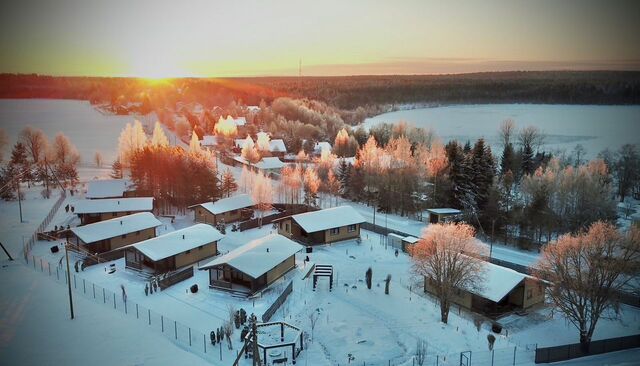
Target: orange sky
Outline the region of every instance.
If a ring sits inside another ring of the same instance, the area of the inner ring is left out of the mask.
[[[508,0],[468,1],[379,1],[375,0],[321,1],[287,0],[279,1],[159,1],[27,0],[1,5],[0,42],[3,52],[0,62],[0,72],[106,76],[139,76],[144,77],[297,75],[299,59],[303,60],[303,75],[408,74],[473,72],[477,71],[575,69],[640,69],[640,1],[597,1],[593,0],[535,1]]]

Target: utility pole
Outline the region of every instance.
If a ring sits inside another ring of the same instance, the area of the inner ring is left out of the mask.
[[[74,319],[74,315],[73,302],[72,295],[71,282],[70,271],[69,258],[68,254],[67,245],[69,243],[64,243],[65,253],[66,262],[67,278],[68,289],[69,299],[70,309],[71,319]]]
[[[17,184],[16,182],[17,187],[17,191],[19,206],[20,218],[20,222],[23,223],[23,219],[21,203],[21,199],[20,184],[20,180],[21,179],[17,178]]]
[[[253,361],[253,366],[260,366],[261,364],[258,346],[257,327],[257,318],[254,314],[253,319],[254,317],[252,324],[252,333]]]

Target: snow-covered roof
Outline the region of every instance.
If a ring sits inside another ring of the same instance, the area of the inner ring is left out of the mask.
[[[246,121],[247,122],[245,117],[236,117],[238,118],[234,118],[233,120],[237,127],[238,126],[242,126],[246,125]]]
[[[262,109],[258,106],[252,105],[250,105],[246,107],[248,111],[253,112],[258,112]]]
[[[283,140],[281,139],[272,139],[274,140],[270,140],[270,152],[278,152],[287,153],[287,150]]]
[[[258,163],[254,164],[255,167],[262,170],[276,169],[280,169],[284,167],[286,165],[279,158],[275,157],[263,157]]]
[[[325,150],[330,152],[332,149],[332,147],[330,143],[325,141],[321,142],[317,142],[314,148],[314,152],[319,154],[323,151],[325,151]]]
[[[428,209],[426,210],[430,213],[437,214],[459,214],[463,211],[457,209],[451,208],[434,208],[432,209]]]
[[[133,198],[118,198],[94,200],[87,199],[78,201],[74,204],[74,213],[79,214],[105,213],[116,212],[128,212],[151,211],[153,208],[153,197],[137,197]]]
[[[223,213],[252,206],[255,204],[253,199],[250,195],[246,194],[240,194],[238,195],[221,199],[214,202],[208,202],[195,205],[188,207],[192,208],[196,206],[201,206],[208,211],[215,215]]]
[[[130,233],[163,225],[152,213],[147,212],[143,212],[130,215],[119,217],[90,224],[78,227],[71,228],[72,232],[85,243],[88,244]]]
[[[204,135],[203,138],[200,143],[202,147],[203,146],[216,146],[217,144],[217,137],[212,135]]]
[[[403,240],[404,238],[403,236],[393,233],[388,233],[387,236],[390,237],[391,237]]]
[[[413,244],[417,243],[420,239],[416,237],[412,236],[407,236],[402,239],[402,240],[408,243]]]
[[[99,198],[110,198],[123,197],[124,192],[128,191],[129,187],[131,184],[129,180],[125,179],[110,179],[108,180],[92,180],[87,183],[88,187],[85,197],[94,199]]]
[[[358,224],[366,221],[352,206],[341,206],[337,207],[299,214],[290,217],[297,222],[307,233],[311,233],[349,225]]]
[[[210,225],[204,224],[195,224],[195,225],[164,234],[160,236],[146,240],[127,246],[132,247],[139,251],[153,261],[158,261],[213,242],[221,239],[225,236]]]
[[[488,262],[484,262],[484,271],[482,275],[484,279],[480,289],[473,289],[468,292],[470,292],[494,302],[498,302],[511,292],[516,286],[520,284],[522,280],[530,276],[523,274],[511,269],[493,264]]]
[[[299,251],[303,249],[303,246],[279,234],[272,234],[255,240],[233,250],[228,253],[205,264],[198,269],[203,270],[226,264],[246,274],[255,279],[266,273]]]

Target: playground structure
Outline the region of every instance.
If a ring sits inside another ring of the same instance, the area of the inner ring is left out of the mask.
[[[285,322],[280,321],[275,322],[252,324],[250,330],[244,338],[244,345],[236,360],[235,366],[240,356],[244,352],[245,359],[251,357],[254,361],[254,365],[280,364],[284,364],[288,362],[290,357],[292,363],[296,365],[296,359],[304,347],[302,331],[298,328]],[[290,356],[287,352],[290,351]]]
[[[314,269],[313,276],[313,291],[315,291],[317,284],[318,277],[329,277],[329,291],[331,291],[333,286],[333,266],[331,265],[321,265],[317,264]]]

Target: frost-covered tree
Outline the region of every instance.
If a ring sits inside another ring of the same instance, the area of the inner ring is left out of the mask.
[[[169,146],[169,141],[159,121],[156,121],[155,123],[153,132],[151,140],[151,145],[155,147],[165,147]]]
[[[230,197],[231,193],[235,192],[238,188],[238,184],[237,184],[233,175],[230,169],[228,167],[223,174],[221,181],[221,188],[222,192],[226,197]]]
[[[258,219],[259,227],[262,227],[262,220],[264,213],[272,208],[273,200],[273,189],[272,182],[270,178],[261,173],[256,175],[255,181],[253,182],[252,191],[252,196],[255,203],[255,207],[258,212]]]
[[[413,264],[412,269],[414,273],[425,278],[425,290],[430,289],[440,300],[441,322],[447,323],[450,306],[453,298],[458,290],[469,290],[481,287],[484,262],[476,257],[483,249],[474,236],[474,229],[466,224],[445,223],[429,225],[423,234],[420,240],[411,250]]]
[[[146,146],[147,142],[147,138],[141,123],[136,119],[133,124],[128,123],[123,129],[119,137],[119,158],[120,162],[124,167],[128,167],[134,154]]]
[[[258,132],[257,135],[256,146],[257,150],[264,154],[264,153],[268,153],[270,149],[270,139],[269,135],[265,132]]]
[[[586,348],[591,340],[599,319],[607,317],[616,317],[618,308],[616,293],[620,291],[627,291],[638,285],[633,280],[637,274],[640,263],[640,230],[634,227],[625,235],[620,234],[613,225],[600,222],[592,224],[588,231],[579,234],[562,236],[555,244],[544,246],[542,258],[537,266],[538,276],[549,281],[547,292],[554,305],[579,331],[581,344]]]
[[[305,171],[303,177],[304,200],[304,204],[311,206],[316,206],[317,202],[317,193],[320,187],[320,180],[314,168],[308,167]]]
[[[77,168],[81,158],[77,149],[63,133],[58,133],[55,137],[51,147],[51,154],[56,176],[61,182],[65,181],[73,186],[78,182],[78,177]]]

